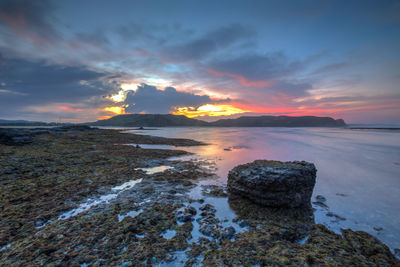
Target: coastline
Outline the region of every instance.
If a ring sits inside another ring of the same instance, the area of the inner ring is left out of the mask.
[[[204,144],[193,140],[164,138],[120,133],[113,130],[91,130],[42,133],[35,136],[33,143],[22,146],[1,146],[2,188],[1,214],[4,219],[1,226],[1,264],[19,264],[110,265],[136,266],[175,263],[214,265],[243,265],[258,264],[265,265],[284,264],[296,266],[300,264],[378,264],[383,261],[392,267],[399,263],[386,246],[370,235],[361,231],[343,230],[343,236],[335,234],[322,225],[314,224],[313,215],[303,211],[277,210],[263,208],[243,199],[232,197],[228,198],[223,187],[203,187],[201,195],[194,198],[192,193],[196,186],[196,181],[213,177],[212,171],[201,162],[171,160],[167,158],[188,155],[186,151],[136,148],[125,144],[158,144],[186,146]],[[221,220],[215,207],[205,206],[203,196],[208,194],[222,201],[228,201],[230,206],[238,216],[227,223]],[[61,214],[76,209],[89,198],[97,199],[110,194],[118,195],[66,219],[58,219]],[[199,226],[210,225],[214,231],[210,236],[195,236],[197,221]],[[183,222],[177,221],[176,210],[183,208],[184,213],[194,219]],[[126,190],[112,190],[126,182],[142,180]],[[174,167],[161,172],[149,173],[145,168],[168,166]],[[225,239],[223,232],[234,224],[235,233]],[[173,237],[164,235],[174,230]]]

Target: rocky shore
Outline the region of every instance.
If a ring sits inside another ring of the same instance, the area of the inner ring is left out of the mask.
[[[346,229],[339,235],[314,222],[312,210],[304,207],[291,208],[262,206],[238,194],[229,194],[227,188],[216,185],[201,186],[197,181],[212,180],[215,176],[205,162],[178,160],[174,157],[188,155],[184,150],[141,149],[139,144],[161,144],[181,146],[204,145],[203,143],[185,139],[173,139],[121,133],[115,130],[79,129],[70,128],[53,130],[45,129],[41,132],[17,132],[17,136],[30,136],[30,141],[17,144],[8,141],[0,144],[0,215],[0,266],[7,266],[182,266],[238,266],[399,266],[400,264],[387,247],[374,237],[364,232]],[[226,203],[236,215],[232,218],[222,216],[218,203]],[[194,194],[200,189],[200,195]]]

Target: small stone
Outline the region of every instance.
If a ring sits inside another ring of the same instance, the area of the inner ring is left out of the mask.
[[[230,226],[226,228],[221,231],[221,238],[224,239],[231,239],[234,235],[236,231],[234,227]]]
[[[121,267],[126,267],[131,266],[132,262],[131,261],[127,261],[127,262],[122,263]]]
[[[187,208],[188,212],[192,215],[196,215],[197,211],[196,210],[193,206],[188,206]]]
[[[325,208],[329,208],[329,206],[322,202],[318,201],[311,202],[314,203],[312,204]]]
[[[184,207],[181,208],[177,209],[175,212],[175,219],[179,222],[186,222],[194,220],[193,218],[193,214],[190,212],[194,212]]]
[[[199,231],[203,234],[207,236],[213,236],[214,234],[215,229],[216,231],[216,225],[212,224],[204,223],[199,227]]]
[[[381,231],[384,229],[381,227],[376,227],[376,226],[372,228],[376,231]]]
[[[326,198],[325,197],[321,195],[317,195],[316,198],[317,201],[325,203],[323,202],[326,202]]]
[[[199,210],[204,211],[209,211],[213,213],[217,212],[216,211],[216,210],[213,205],[209,204],[206,204],[202,206],[199,208]]]
[[[249,226],[249,225],[247,221],[241,221],[239,224],[240,227],[244,228]]]
[[[346,220],[346,218],[340,216],[334,213],[330,212],[329,212],[325,215],[329,217],[334,217],[340,220]]]

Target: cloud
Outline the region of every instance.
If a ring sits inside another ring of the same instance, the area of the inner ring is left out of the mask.
[[[138,87],[136,91],[132,91],[128,93],[126,99],[124,103],[130,105],[125,111],[132,113],[138,113],[142,112],[149,113],[168,113],[174,109],[174,107],[189,106],[196,107],[200,105],[212,102],[209,96],[205,95],[196,95],[191,93],[181,92],[172,87],[166,87],[163,91],[157,88],[146,84],[142,84],[142,85]]]
[[[4,0],[0,2],[0,25],[4,26],[9,29],[17,35],[25,37],[36,43],[49,42],[56,38],[59,38],[59,35],[53,26],[53,19],[50,15],[54,8],[50,1],[9,0]]]
[[[230,78],[237,82],[240,85],[249,88],[245,90],[250,90],[256,93],[258,98],[260,93],[264,92],[266,98],[274,91],[290,95],[295,97],[307,95],[307,90],[313,89],[310,81],[298,81],[298,79],[294,78],[296,74],[306,67],[302,62],[291,60],[281,52],[276,53],[262,54],[252,53],[230,58],[226,58],[222,60],[216,59],[206,64],[206,70],[211,74],[217,77]]]
[[[165,52],[166,56],[173,59],[186,61],[187,60],[200,60],[219,50],[229,48],[236,44],[246,42],[256,36],[256,33],[250,27],[246,27],[240,24],[231,24],[208,32],[197,38],[194,38],[190,41],[169,47]]]
[[[278,79],[283,78],[294,73],[302,67],[301,63],[297,61],[290,61],[282,52],[263,54],[246,54],[231,58],[219,60],[219,58],[208,63],[208,66],[216,71],[234,74],[241,75],[249,80],[257,80]]]
[[[42,106],[50,105],[56,103],[80,103],[84,106],[93,107],[100,105],[104,105],[107,101],[103,96],[108,95],[119,87],[115,81],[116,77],[111,76],[107,73],[94,71],[84,67],[73,67],[58,65],[50,65],[43,62],[31,61],[20,59],[12,59],[4,57],[0,56],[0,82],[2,85],[0,88],[0,114],[13,116],[15,112],[22,112],[29,107]]]
[[[347,62],[339,62],[335,63],[331,63],[327,65],[325,65],[319,68],[312,73],[311,74],[311,75],[318,74],[324,74],[328,73],[328,74],[341,70],[345,69],[345,68],[350,66],[351,65]]]

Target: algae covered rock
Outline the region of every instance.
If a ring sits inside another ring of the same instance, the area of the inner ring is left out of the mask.
[[[284,162],[264,160],[257,160],[253,162],[237,166],[230,171],[228,175],[228,189],[231,194],[237,194],[245,197],[259,204],[274,207],[287,207],[291,208],[303,206],[310,206],[310,201],[316,179],[316,169],[314,164],[303,161]]]
[[[20,130],[12,129],[0,129],[0,144],[9,145],[23,145],[27,144],[32,143],[32,136],[29,132]]]

